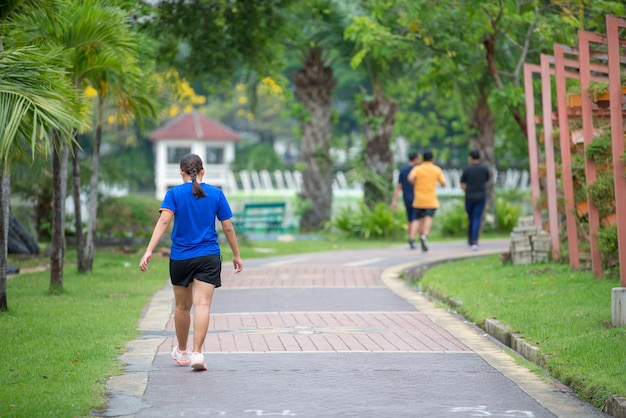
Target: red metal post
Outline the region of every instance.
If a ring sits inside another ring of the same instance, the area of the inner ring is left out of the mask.
[[[541,69],[538,65],[525,63],[524,66],[524,82],[526,109],[527,135],[529,158],[529,169],[532,197],[532,203],[535,225],[538,229],[542,227],[541,211],[538,205],[540,194],[540,187],[538,171],[539,154],[538,149],[536,132],[534,95],[533,82],[533,73],[540,73]]]
[[[561,45],[554,45],[555,71],[555,75],[560,142],[561,158],[562,182],[565,204],[565,211],[568,241],[569,258],[570,264],[573,268],[579,268],[579,253],[575,207],[574,188],[573,183],[571,163],[571,146],[567,101],[565,59],[565,47]]]
[[[623,95],[620,77],[621,67],[620,63],[621,59],[620,49],[619,28],[626,28],[626,19],[610,15],[606,15],[607,33],[608,55],[609,89],[611,137],[614,175],[616,212],[618,235],[618,244],[621,287],[626,287],[626,175],[625,167],[622,159],[624,152],[623,100]]]
[[[594,126],[592,100],[588,92],[591,79],[591,62],[590,43],[606,43],[606,37],[598,34],[584,31],[578,31],[579,49],[580,79],[583,131],[585,150],[594,137]],[[591,251],[592,267],[595,277],[603,277],[602,261],[601,254],[598,245],[597,235],[600,227],[599,212],[596,206],[588,196],[588,202],[589,234]],[[596,179],[596,170],[595,163],[590,159],[585,158],[585,175],[587,184],[594,183]],[[595,64],[594,70],[606,73],[608,70],[606,66]]]
[[[542,108],[544,135],[544,141],[546,172],[547,193],[549,225],[549,231],[551,239],[552,253],[553,260],[558,260],[560,256],[559,226],[558,215],[556,176],[554,153],[554,146],[552,136],[553,131],[552,118],[552,99],[551,76],[550,66],[554,61],[554,57],[543,54],[541,54],[540,60],[542,87]]]

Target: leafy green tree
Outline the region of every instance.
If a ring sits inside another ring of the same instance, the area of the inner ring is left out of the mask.
[[[214,83],[228,80],[241,68],[256,70],[260,74],[270,73],[281,54],[280,34],[284,27],[288,14],[284,12],[295,0],[174,0],[157,2],[152,11],[143,24],[159,42],[160,48],[159,56],[162,63],[180,70],[187,79],[195,80],[210,76]]]
[[[503,127],[514,123],[520,128],[518,138],[524,141],[526,131],[523,101],[522,71],[524,61],[537,62],[541,53],[550,53],[554,42],[573,44],[578,29],[597,29],[605,13],[624,13],[624,3],[608,1],[592,2],[581,1],[565,3],[546,1],[519,2],[511,0],[445,0],[434,3],[426,0],[371,0],[375,7],[393,10],[399,19],[392,25],[369,18],[363,18],[360,55],[372,50],[389,50],[402,54],[408,63],[419,63],[423,71],[417,86],[423,91],[435,90],[451,102],[458,101],[467,115],[465,121],[470,133],[470,147],[479,149],[486,163],[495,167],[495,134],[499,122],[502,132],[511,132]],[[490,194],[493,203],[493,189]]]
[[[6,36],[7,46],[6,51],[2,41],[6,22],[25,10],[21,8],[28,6],[28,2],[13,1],[0,4],[0,146],[1,172],[0,205],[2,213],[0,225],[0,311],[8,311],[6,287],[7,250],[11,163],[24,159],[36,159],[47,155],[61,147],[67,147],[56,133],[60,133],[66,138],[71,138],[70,132],[81,125],[80,108],[70,81],[65,75],[60,64],[63,51],[59,48],[43,49],[36,47],[16,48],[10,35]],[[49,5],[38,1],[38,8],[43,9]]]
[[[394,127],[394,135],[404,138],[410,145],[410,149],[417,151],[426,148],[431,148],[438,151],[436,157],[439,163],[446,167],[457,168],[466,165],[465,152],[459,152],[467,147],[470,132],[467,126],[467,117],[462,107],[460,98],[455,97],[456,93],[448,98],[444,97],[434,89],[430,91],[421,91],[418,87],[422,69],[416,68],[407,75],[396,79],[394,84],[389,87],[390,94],[397,100],[399,106]]]
[[[363,0],[359,3],[364,13],[353,17],[352,23],[346,28],[345,37],[356,43],[356,52],[352,58],[351,63],[353,68],[363,66],[369,78],[371,89],[357,97],[364,120],[366,145],[363,157],[364,203],[371,209],[379,202],[390,202],[392,193],[394,161],[390,145],[394,128],[396,114],[399,108],[398,103],[390,96],[389,89],[395,79],[402,76],[406,70],[402,63],[402,55],[395,49],[386,47],[386,42],[374,43],[370,40],[384,34],[377,27],[396,26],[398,17],[394,11],[386,8],[387,4],[378,4],[374,1]]]

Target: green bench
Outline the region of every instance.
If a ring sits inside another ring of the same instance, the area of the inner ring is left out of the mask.
[[[264,203],[249,203],[245,204],[242,212],[234,216],[233,223],[237,232],[245,233],[250,232],[281,232],[285,229],[283,225],[284,221],[286,205],[284,202],[266,202]]]

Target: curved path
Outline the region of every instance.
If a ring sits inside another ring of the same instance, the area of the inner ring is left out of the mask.
[[[157,292],[147,308],[139,327],[142,336],[130,344],[121,359],[126,364],[125,373],[109,380],[110,400],[102,416],[141,417],[249,417],[259,416],[393,418],[408,417],[600,417],[605,415],[580,400],[567,387],[542,380],[515,362],[509,351],[479,329],[436,306],[399,278],[405,270],[446,260],[502,252],[508,248],[508,241],[484,241],[481,250],[473,253],[462,243],[433,243],[427,254],[401,246],[386,249],[333,251],[282,257],[247,260],[244,272],[235,276],[226,268],[223,274],[223,287],[217,290],[214,299],[209,333],[204,350],[208,372],[191,372],[190,368],[177,366],[169,356],[175,342],[173,326],[173,299],[170,285]]]

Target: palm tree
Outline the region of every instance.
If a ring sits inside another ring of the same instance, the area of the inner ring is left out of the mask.
[[[78,268],[80,272],[92,271],[95,246],[96,223],[98,206],[98,191],[99,179],[98,172],[100,157],[100,148],[102,140],[103,112],[107,98],[111,101],[117,110],[117,120],[120,125],[126,124],[136,117],[140,126],[145,116],[157,119],[156,105],[150,79],[140,68],[151,68],[149,62],[144,62],[141,66],[136,57],[140,55],[137,47],[130,43],[124,46],[121,42],[114,54],[101,69],[91,72],[88,78],[90,83],[98,93],[96,109],[96,124],[91,165],[90,195],[89,197],[87,234],[83,243],[80,210],[80,177],[77,153],[73,154],[74,177],[74,198],[76,218],[76,227],[77,245],[83,249],[78,254]],[[125,36],[129,39],[144,39],[138,46],[142,46],[143,57],[149,48],[148,42],[138,34],[131,34],[130,28],[122,24],[117,30],[121,39]]]
[[[322,48],[315,46],[308,49],[306,57],[303,62],[303,68],[298,71],[294,72],[293,79],[296,87],[295,94],[311,116],[302,122],[302,158],[306,164],[306,168],[303,174],[303,180],[301,196],[305,201],[310,203],[301,215],[300,226],[300,231],[310,231],[318,229],[321,223],[330,219],[332,199],[332,163],[329,152],[329,146],[332,135],[331,104],[332,92],[336,84],[331,68],[325,65]]]
[[[105,74],[112,72],[122,73],[130,62],[135,43],[130,32],[126,14],[116,6],[116,2],[112,0],[59,0],[58,15],[51,15],[32,8],[28,14],[20,15],[19,26],[28,30],[23,32],[20,40],[26,44],[39,43],[65,48],[67,59],[66,70],[70,75],[78,95],[88,78],[106,80]],[[62,287],[63,278],[64,216],[53,216],[51,251],[51,286]],[[91,269],[93,249],[87,248],[83,242],[82,223],[80,216],[80,203],[76,196],[80,197],[80,171],[77,167],[77,146],[74,145],[72,154],[74,163],[73,178],[75,202],[79,209],[75,212],[77,228],[77,248],[80,271],[87,271]],[[55,186],[55,193],[53,197],[54,212],[63,215],[66,192],[66,179],[69,150],[63,148],[53,155],[53,182]],[[97,176],[98,157],[96,156],[93,176]],[[93,199],[92,204],[97,205],[97,199]],[[91,227],[95,230],[95,220]],[[72,135],[75,140],[77,132]]]
[[[395,116],[400,106],[387,94],[386,88],[403,74],[405,65],[402,64],[402,54],[390,49],[372,47],[363,39],[372,40],[368,32],[372,26],[372,17],[357,15],[353,17],[351,25],[346,29],[346,37],[357,44],[356,53],[351,61],[353,68],[362,66],[367,73],[371,86],[371,91],[363,94],[360,101],[361,109],[365,122],[365,130],[364,134],[366,142],[364,154],[364,203],[371,208],[378,202],[390,202],[393,188],[393,173],[394,163],[390,145],[395,122]],[[377,19],[397,19],[397,13],[389,13],[385,15],[375,14]],[[384,37],[381,31],[378,36]]]
[[[85,237],[82,228],[80,193],[81,189],[80,168],[78,152],[73,152],[73,193],[75,209],[75,222],[77,245],[77,261],[79,273],[92,271],[94,254],[98,200],[100,149],[102,141],[103,115],[105,104],[109,101],[117,110],[117,121],[119,126],[136,119],[141,126],[145,115],[157,119],[156,105],[152,88],[150,84],[151,78],[142,70],[147,69],[149,74],[152,68],[152,46],[144,36],[133,31],[127,23],[125,13],[120,9],[109,7],[103,7],[89,12],[98,14],[92,17],[93,21],[106,21],[112,23],[97,37],[109,39],[101,47],[97,54],[91,55],[88,64],[91,68],[85,72],[86,76],[82,82],[86,82],[98,92],[95,111],[95,126],[93,150],[91,161],[91,176],[89,187],[87,232]],[[144,58],[141,63],[138,58]]]
[[[399,108],[398,104],[391,98],[385,94],[382,83],[382,75],[384,71],[376,60],[369,57],[365,61],[372,86],[372,96],[368,95],[361,100],[361,107],[365,120],[365,127],[364,134],[366,142],[363,158],[364,168],[364,202],[367,207],[372,208],[379,202],[391,202],[394,162],[390,145],[395,122],[395,116]]]
[[[19,45],[42,45],[63,50],[64,60],[63,66],[76,85],[76,57],[80,52],[67,47],[67,43],[72,43],[80,36],[84,36],[84,31],[77,30],[71,33],[68,28],[73,7],[72,1],[60,0],[50,2],[50,9],[41,9],[33,4],[24,5],[24,12],[17,15],[12,21],[12,25],[16,29],[12,36]],[[50,291],[57,291],[62,289],[63,283],[65,230],[65,201],[67,193],[67,168],[70,145],[66,144],[55,148],[52,154],[52,181],[53,187],[50,255]],[[76,135],[74,130],[66,139],[60,132],[52,132],[53,138],[60,143],[76,143]],[[74,96],[78,96],[78,91],[74,91]]]
[[[7,252],[11,163],[23,159],[34,159],[44,157],[63,145],[51,133],[52,131],[66,134],[79,125],[79,109],[74,99],[75,95],[69,80],[58,67],[59,57],[62,51],[58,49],[44,51],[36,47],[17,48],[4,51],[0,37],[0,179],[2,186],[0,190],[0,311],[7,311],[8,307],[6,290],[7,269]]]
[[[305,231],[318,230],[320,225],[331,218],[333,166],[329,151],[332,138],[333,125],[332,116],[332,96],[337,83],[333,73],[333,65],[341,65],[349,54],[344,51],[352,49],[352,43],[345,40],[343,34],[347,24],[346,17],[348,13],[339,1],[333,0],[311,0],[303,3],[297,11],[300,15],[294,19],[298,24],[297,32],[298,36],[295,46],[302,54],[301,69],[293,72],[293,81],[296,88],[294,93],[308,113],[308,117],[301,122],[302,134],[302,158],[306,166],[303,177],[301,198],[307,203],[300,219],[300,230]],[[303,20],[310,22],[302,25]]]

